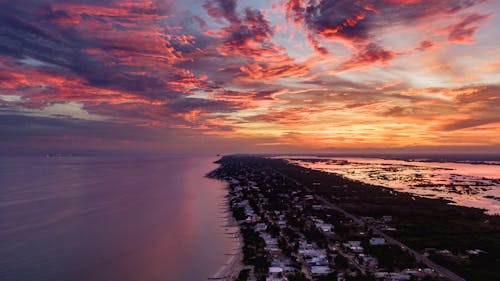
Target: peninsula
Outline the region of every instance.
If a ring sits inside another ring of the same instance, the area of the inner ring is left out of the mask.
[[[208,176],[227,181],[229,186],[229,203],[234,217],[238,222],[243,240],[243,268],[235,280],[297,281],[302,280],[440,280],[462,281],[466,280],[483,281],[500,280],[500,234],[500,217],[485,214],[483,210],[452,205],[445,200],[420,197],[383,187],[361,183],[334,174],[303,168],[281,159],[272,159],[254,156],[225,156],[218,161],[221,166]]]

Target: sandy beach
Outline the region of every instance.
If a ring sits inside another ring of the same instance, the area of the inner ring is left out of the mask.
[[[229,202],[230,201],[226,200],[225,205],[226,210],[225,213],[227,215],[226,222],[226,228],[227,228],[225,236],[229,230],[233,236],[233,232],[230,230],[234,230],[234,235],[237,240],[235,247],[233,252],[227,254],[229,258],[224,265],[223,265],[210,277],[207,279],[214,280],[224,280],[228,281],[236,279],[238,277],[239,273],[244,267],[242,261],[243,257],[242,250],[243,241],[237,221],[234,218],[230,209]]]

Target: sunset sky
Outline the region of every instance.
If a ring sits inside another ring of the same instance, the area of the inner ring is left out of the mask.
[[[0,0],[0,153],[27,152],[141,151],[152,152],[325,152],[401,150],[427,152],[499,152],[500,143],[500,0],[486,0],[205,0],[102,1],[92,0]]]

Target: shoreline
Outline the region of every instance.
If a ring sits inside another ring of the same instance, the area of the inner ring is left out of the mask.
[[[500,216],[487,215],[482,209],[452,205],[447,200],[421,197],[377,185],[363,183],[335,174],[294,165],[283,160],[251,156],[227,156],[219,162],[222,167],[210,174],[213,178],[222,179],[234,186],[240,184],[233,180],[243,178],[243,184],[238,190],[240,199],[258,198],[253,207],[272,215],[275,225],[281,218],[273,212],[284,212],[281,207],[273,205],[257,206],[266,199],[273,198],[282,202],[293,202],[289,192],[291,188],[302,198],[298,205],[302,210],[297,210],[293,207],[287,207],[285,211],[306,221],[320,217],[336,226],[351,229],[342,233],[341,242],[362,240],[368,243],[368,237],[360,238],[352,233],[357,234],[360,227],[363,232],[375,237],[382,237],[400,250],[401,254],[396,252],[391,254],[397,260],[403,252],[421,262],[425,262],[425,266],[452,280],[499,280],[496,272],[491,272],[491,266],[497,266],[498,260],[494,255],[498,248],[498,240],[490,233],[498,233],[500,225]],[[412,268],[421,265],[409,263],[395,269],[398,273],[401,268]],[[268,186],[262,192],[261,189],[251,190],[257,186]],[[299,243],[300,237],[291,239]],[[294,226],[301,222],[295,221]]]
[[[244,267],[243,260],[243,251],[242,253],[243,240],[240,229],[239,225],[235,219],[231,210],[229,200],[226,196],[224,204],[226,209],[224,213],[228,215],[227,216],[224,228],[234,228],[238,231],[234,233],[235,237],[229,239],[237,239],[234,249],[235,252],[227,254],[226,255],[230,256],[222,266],[220,266],[218,270],[207,279],[210,280],[220,280],[231,281],[237,278],[240,272]],[[226,186],[227,193],[229,191],[229,186]],[[224,234],[225,236],[227,231],[226,229]]]
[[[369,178],[368,175],[358,171],[354,177],[352,173],[346,173],[342,165],[326,163],[331,159],[318,157],[319,165],[309,159],[276,158],[283,159],[289,163],[304,168],[328,173],[342,177],[347,180],[368,185],[378,186],[389,189],[395,192],[401,192],[424,198],[448,200],[448,204],[464,207],[480,209],[490,216],[500,215],[500,208],[498,195],[500,190],[495,177],[488,177],[488,174],[483,175],[479,174],[475,171],[471,174],[462,172],[459,167],[452,168],[453,172],[449,172],[442,175],[447,178],[454,175],[458,175],[461,177],[468,178],[466,183],[460,181],[448,183],[442,183],[434,179],[435,175],[427,174],[427,180],[421,185],[416,184],[410,185],[408,180],[384,180]],[[379,165],[384,162],[363,162],[367,157],[360,157],[344,158],[340,157],[338,159],[364,165]],[[489,185],[474,185],[473,182],[484,180],[489,181]],[[381,169],[375,167],[376,173],[384,176],[388,174]],[[424,165],[415,167],[427,169],[431,167],[426,162],[422,162]],[[431,168],[438,169],[450,169],[451,166],[436,166]],[[360,168],[354,167],[348,169],[353,170],[359,169],[361,170],[368,169],[365,167]],[[398,166],[401,163],[388,163],[388,165]],[[418,174],[418,168],[412,172]],[[470,165],[469,163],[457,163],[459,164]],[[452,189],[456,186],[459,189]],[[356,162],[358,158],[361,162]],[[379,158],[381,161],[386,159]],[[438,164],[447,164],[445,163],[435,163]],[[435,182],[426,182],[433,180]]]

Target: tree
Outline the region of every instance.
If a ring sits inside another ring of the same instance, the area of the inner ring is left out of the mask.
[[[334,258],[335,264],[337,267],[342,268],[347,268],[349,264],[348,259],[343,256],[339,254]]]
[[[299,272],[296,273],[292,275],[288,275],[287,277],[289,281],[309,281],[304,274],[305,273]]]

